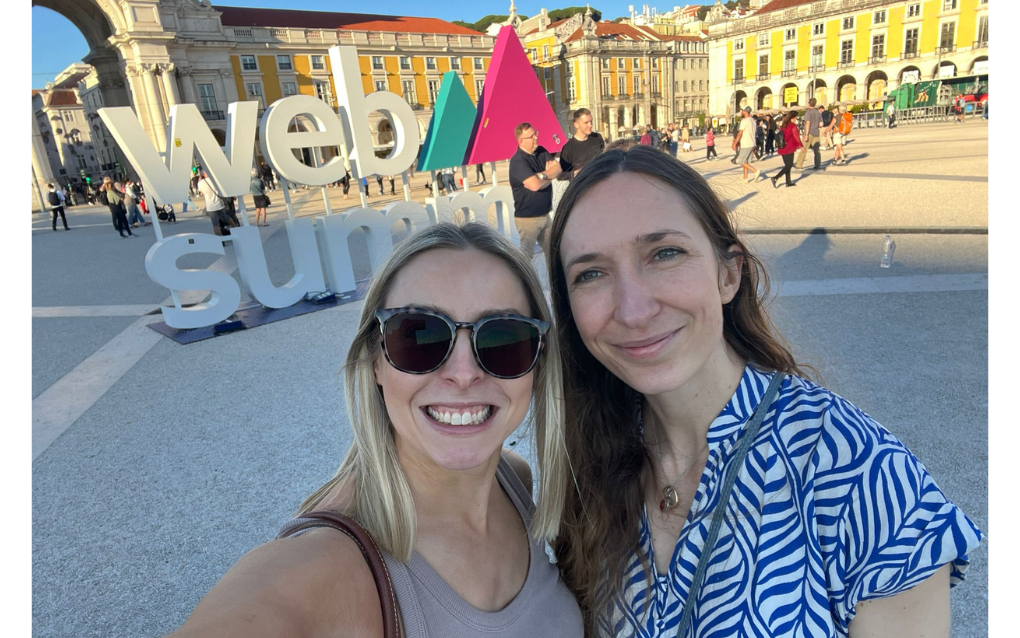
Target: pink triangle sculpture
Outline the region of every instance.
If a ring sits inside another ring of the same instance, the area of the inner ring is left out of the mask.
[[[478,108],[471,139],[464,160],[465,165],[509,159],[519,147],[514,134],[515,127],[522,122],[529,122],[539,134],[539,144],[552,153],[558,152],[566,142],[567,138],[523,49],[513,27],[505,26],[499,31],[482,93],[478,101]]]

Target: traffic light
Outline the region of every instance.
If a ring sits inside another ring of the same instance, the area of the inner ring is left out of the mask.
[[[86,176],[85,181],[87,182],[85,183],[91,185],[91,178],[90,176]]]

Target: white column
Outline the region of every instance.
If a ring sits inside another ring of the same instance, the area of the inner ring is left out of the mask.
[[[146,99],[146,105],[152,125],[153,133],[156,143],[158,149],[166,149],[167,142],[166,137],[166,121],[162,112],[162,107],[160,103],[160,98],[156,84],[156,79],[150,68],[146,68],[139,79],[142,85]]]
[[[162,76],[167,102],[171,106],[181,103],[180,95],[174,73],[174,64],[164,65]]]

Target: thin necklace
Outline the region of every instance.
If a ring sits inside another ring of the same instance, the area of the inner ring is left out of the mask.
[[[662,462],[661,447],[661,440],[657,437],[656,441],[652,444],[655,446],[659,463],[659,469],[665,485],[663,489],[663,497],[660,501],[659,506],[660,512],[665,513],[675,508],[679,503],[679,497],[678,493],[666,476]],[[692,457],[684,471],[677,476],[673,483],[677,483],[684,478],[707,447],[708,445],[707,439],[705,445],[699,450],[698,454]]]

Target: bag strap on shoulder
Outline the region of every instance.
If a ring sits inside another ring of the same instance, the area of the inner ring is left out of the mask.
[[[374,579],[383,615],[383,634],[385,638],[400,638],[401,632],[395,593],[388,569],[380,550],[371,535],[358,523],[353,519],[337,512],[319,510],[304,515],[286,524],[277,538],[286,538],[306,529],[318,527],[329,527],[339,530],[355,542],[367,562]]]

